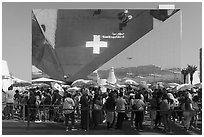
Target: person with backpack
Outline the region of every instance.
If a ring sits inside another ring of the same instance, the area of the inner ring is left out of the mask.
[[[143,131],[144,130],[143,127],[142,123],[144,119],[144,114],[145,104],[141,98],[141,97],[140,93],[136,93],[134,102],[133,103],[132,108],[135,112],[135,130]]]
[[[75,129],[74,128],[75,121],[74,114],[74,109],[75,105],[74,100],[70,97],[73,96],[69,93],[67,93],[66,92],[65,97],[63,104],[63,113],[65,117],[65,121],[66,131],[71,130]],[[68,123],[70,117],[71,121],[71,125],[69,128]]]

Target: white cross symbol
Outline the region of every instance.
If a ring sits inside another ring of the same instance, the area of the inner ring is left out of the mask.
[[[103,41],[100,41],[100,35],[93,35],[93,41],[87,41],[86,43],[86,47],[93,47],[93,54],[100,54],[100,48],[103,47],[107,47],[107,42]]]

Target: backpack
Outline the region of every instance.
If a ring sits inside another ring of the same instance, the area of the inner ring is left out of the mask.
[[[140,104],[139,103],[140,100],[134,101],[134,104],[132,106],[133,111],[134,110],[138,110],[143,111],[144,109],[142,105]]]
[[[65,114],[69,114],[73,112],[75,110],[70,110],[73,109],[73,105],[71,101],[71,100],[74,101],[72,99],[66,98],[65,99],[63,103],[63,110],[64,108],[63,113]]]

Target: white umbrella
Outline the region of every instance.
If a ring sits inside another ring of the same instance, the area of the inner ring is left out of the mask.
[[[42,82],[52,82],[61,83],[65,83],[62,81],[56,80],[48,78],[47,78],[41,77],[43,78],[40,78],[32,80],[33,83]]]
[[[64,84],[60,85],[63,87],[61,88],[70,88],[70,85],[63,85]]]
[[[85,83],[86,86],[97,86],[98,84],[98,83],[92,80],[86,80]]]
[[[140,85],[138,83],[133,80],[129,79],[128,79],[124,81],[124,84],[136,85]]]
[[[135,94],[131,93],[130,92],[130,96],[135,96]]]
[[[44,87],[46,87],[44,88],[49,87],[50,87],[50,85],[45,83],[36,83],[32,84],[32,87],[41,87],[39,88]]]
[[[116,87],[119,88],[123,88],[127,86],[125,85],[115,84]]]
[[[72,88],[69,88],[65,91],[69,92],[74,93],[77,91],[81,89],[78,87],[71,87]]]
[[[178,86],[175,88],[179,91],[181,91],[193,88],[194,86],[195,85],[187,84],[182,84]]]
[[[168,83],[168,86],[173,88],[174,87],[179,86],[179,84],[177,83]]]
[[[82,79],[77,79],[79,80],[76,80],[71,84],[74,88],[74,86],[79,87],[86,85],[86,84],[90,81]]]
[[[167,93],[168,97],[173,100],[175,99],[172,93]]]

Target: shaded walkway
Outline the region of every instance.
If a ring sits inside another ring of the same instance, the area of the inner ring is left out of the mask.
[[[125,121],[123,126],[123,130],[118,130],[112,129],[108,130],[106,129],[106,125],[104,124],[99,125],[96,129],[90,129],[90,131],[82,131],[78,129],[80,129],[80,125],[78,122],[76,125],[77,130],[73,131],[65,132],[65,128],[63,123],[46,122],[40,123],[31,123],[29,129],[26,128],[27,124],[26,122],[11,121],[7,120],[8,121],[3,120],[2,123],[2,129],[3,127],[2,134],[5,135],[64,135],[68,134],[77,135],[89,135],[87,134],[94,135],[168,135],[168,133],[166,133],[162,132],[162,128],[153,130],[149,128],[149,126],[150,122],[148,121],[144,123],[144,132],[139,132],[130,127],[129,121]],[[201,135],[203,131],[194,129],[187,132],[178,124],[175,124],[171,127],[173,127],[173,133],[169,135]]]

